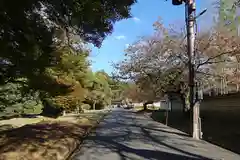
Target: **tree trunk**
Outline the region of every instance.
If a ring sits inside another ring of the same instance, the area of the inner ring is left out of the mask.
[[[165,122],[166,127],[168,124],[168,114],[169,110],[167,109],[165,113],[166,114],[165,119],[166,117]]]
[[[147,104],[145,102],[143,106],[144,107],[143,110],[147,110]]]
[[[144,102],[143,108],[144,106],[144,110],[147,110],[147,105],[149,104],[153,104],[153,101],[149,101],[145,103]]]
[[[96,108],[95,105],[96,107],[96,102],[94,102],[93,105],[93,110],[97,109]]]
[[[190,103],[189,98],[190,94],[189,89],[187,92],[186,90],[185,99],[185,111],[189,111],[191,108],[190,107]]]

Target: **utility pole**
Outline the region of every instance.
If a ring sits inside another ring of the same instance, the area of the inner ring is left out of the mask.
[[[189,123],[193,123],[190,128],[192,129],[192,135],[194,139],[200,139],[199,130],[199,106],[198,104],[194,105],[195,104],[194,100],[195,98],[194,96],[196,91],[195,90],[195,80],[194,82],[195,76],[195,51],[195,34],[194,30],[195,26],[195,13],[196,9],[195,0],[187,0],[186,3],[185,8],[186,6],[186,17],[187,37],[187,41],[188,59],[189,79],[189,84],[188,82],[189,88],[189,94],[190,112],[191,122]]]
[[[190,115],[190,123],[192,135],[194,139],[200,139],[200,130],[199,119],[200,121],[199,114],[199,103],[197,103],[194,106],[195,102],[195,91],[197,96],[197,91],[194,89],[197,89],[195,85],[195,37],[195,30],[196,12],[196,5],[195,0],[172,0],[172,4],[175,5],[181,5],[184,1],[185,3],[186,15],[187,38],[187,43],[188,61],[189,79],[188,83],[189,89],[189,95]]]

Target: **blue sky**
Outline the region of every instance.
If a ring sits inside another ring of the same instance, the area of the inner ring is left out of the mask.
[[[112,62],[118,62],[124,58],[124,50],[128,44],[131,44],[139,38],[137,37],[151,35],[153,32],[153,24],[158,18],[160,16],[165,25],[171,24],[175,22],[180,25],[180,27],[184,25],[184,5],[178,6],[174,6],[171,4],[171,0],[166,1],[164,0],[138,0],[138,3],[132,6],[132,10],[131,11],[133,18],[125,20],[118,22],[114,25],[114,29],[113,33],[106,38],[103,43],[100,49],[96,48],[92,48],[91,58],[93,71],[101,70],[105,70],[107,73],[111,73],[114,69],[110,66]],[[202,16],[198,21],[198,27],[203,30],[208,29],[211,25],[214,13],[212,4],[213,0],[196,0],[197,12],[199,12],[205,8],[208,9],[207,13]]]

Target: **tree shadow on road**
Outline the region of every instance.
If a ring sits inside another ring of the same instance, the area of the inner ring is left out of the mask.
[[[105,138],[102,137],[103,139],[97,142],[98,144],[104,146],[104,149],[110,149],[110,150],[118,153],[122,160],[130,159],[130,157],[128,157],[128,154],[134,154],[142,158],[143,159],[147,159],[166,160],[187,160],[191,159],[195,160],[200,159],[204,159],[204,158],[196,156],[195,157],[191,157],[182,155],[160,151],[145,149],[136,149],[120,143],[113,140],[109,140],[109,137],[105,137]],[[93,138],[92,136],[91,139]]]
[[[207,160],[208,158],[198,155],[185,151],[171,145],[165,143],[161,141],[157,138],[151,135],[149,131],[147,129],[143,128],[141,128],[142,132],[150,139],[155,142],[156,142],[161,145],[165,146],[169,148],[184,154],[195,157],[199,159],[202,159]]]
[[[138,125],[134,125],[134,122],[127,124],[124,123],[123,119],[127,118],[123,115],[119,116],[115,119],[123,122],[119,122],[115,127],[114,123],[106,127],[106,125],[102,128],[98,128],[98,133],[92,133],[88,138],[83,145],[84,147],[74,154],[72,159],[74,160],[83,158],[80,156],[87,152],[93,157],[89,159],[99,159],[101,156],[114,153],[122,160],[150,159],[151,160],[210,160],[209,158],[203,157],[183,150],[172,145],[167,144],[163,141],[169,137],[163,136],[157,138],[150,134],[147,127]],[[161,147],[156,148],[152,145],[152,141]],[[113,160],[116,158],[110,157],[108,158]],[[161,131],[159,129],[159,134]]]

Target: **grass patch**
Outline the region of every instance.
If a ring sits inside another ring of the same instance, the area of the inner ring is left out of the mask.
[[[142,106],[134,106],[134,110],[136,111],[140,111],[144,109],[144,107]]]
[[[143,106],[136,106],[135,105],[134,110],[139,113],[146,112],[150,112],[155,111],[160,109],[160,107],[154,106],[147,106],[147,111],[146,109],[145,111]]]
[[[41,117],[40,119],[33,121],[25,120],[28,124],[21,127],[12,129],[5,130],[0,132],[0,159],[3,160],[27,159],[42,160],[51,160],[55,159],[60,160],[66,159],[69,155],[80,143],[83,138],[86,134],[92,127],[96,126],[97,122],[107,113],[105,112],[99,112],[97,113],[84,113],[79,115],[75,115],[60,117],[56,119],[52,119]],[[30,124],[28,123],[34,122],[36,124]],[[36,121],[41,120],[40,123]]]
[[[55,120],[50,118],[44,117],[38,116],[40,117],[32,118],[14,118],[6,120],[1,120],[0,123],[0,131],[6,130],[5,129],[5,127],[3,126],[10,125],[11,125],[13,129],[14,128],[18,128],[28,124],[33,124],[41,122],[42,121],[53,120]]]

